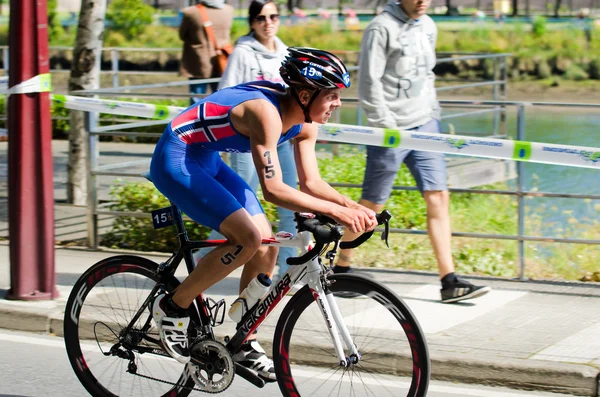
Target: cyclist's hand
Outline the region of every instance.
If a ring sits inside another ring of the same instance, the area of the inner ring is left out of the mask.
[[[336,221],[349,229],[352,233],[362,233],[374,229],[377,225],[377,221],[374,215],[370,216],[371,215],[361,209],[348,208],[339,206],[332,216]]]
[[[369,208],[358,204],[359,208],[357,209],[359,209],[366,213],[369,218],[371,222],[370,225],[366,231],[370,231],[374,230],[377,225],[378,227],[378,222],[376,216],[376,212]]]

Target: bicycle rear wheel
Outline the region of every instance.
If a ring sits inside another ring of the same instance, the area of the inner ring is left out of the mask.
[[[116,256],[100,261],[85,272],[75,284],[66,306],[64,324],[64,337],[68,356],[77,377],[92,396],[187,396],[195,383],[185,370],[185,366],[168,356],[160,345],[158,332],[148,309],[144,307],[131,332],[125,334],[124,330],[152,293],[159,280],[156,274],[158,264],[144,258],[133,256]],[[179,283],[173,277],[165,288],[171,292]]]
[[[358,363],[345,368],[341,366],[322,314],[307,285],[299,291],[285,307],[279,319],[274,338],[273,356],[279,385],[283,396],[290,397],[329,396],[423,397],[427,394],[430,372],[429,357],[425,337],[413,314],[397,295],[386,287],[372,280],[357,275],[334,275],[328,278],[332,282],[329,288],[334,296],[345,323],[361,356]]]

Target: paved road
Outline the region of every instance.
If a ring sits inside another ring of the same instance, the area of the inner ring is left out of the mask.
[[[411,272],[385,271],[369,269],[363,272],[384,283],[403,298],[418,319],[427,337],[432,364],[432,372],[435,379],[475,382],[541,390],[589,396],[597,396],[598,370],[600,366],[600,321],[595,314],[600,306],[600,288],[592,284],[566,283],[519,282],[497,279],[476,280],[493,287],[492,292],[482,298],[454,305],[446,305],[439,302],[439,283],[436,276]],[[60,295],[55,301],[12,301],[1,299],[10,283],[9,273],[8,245],[0,243],[0,327],[17,330],[45,332],[61,335],[63,328],[64,306],[74,283],[90,265],[115,253],[63,248],[56,250],[57,287]],[[217,299],[223,298],[230,304],[237,296],[240,268],[205,292],[206,296]],[[262,327],[259,335],[266,343],[271,339],[277,315],[269,317]],[[232,333],[236,326],[226,316],[225,323],[214,330],[219,338]],[[364,315],[374,319],[373,332],[380,332],[376,318],[378,312],[367,311]],[[167,256],[142,254],[158,263],[165,260]],[[176,275],[183,278],[185,271],[181,268]]]
[[[78,381],[72,370],[65,353],[62,338],[52,336],[21,332],[13,332],[0,330],[0,350],[3,356],[3,360],[0,364],[0,397],[27,397],[31,396],[60,397],[80,397],[88,394]],[[428,396],[433,397],[479,396],[486,397],[556,397],[567,396],[560,394],[518,391],[501,388],[497,388],[442,382],[432,382]],[[258,390],[241,378],[235,378],[233,383],[224,395],[231,397],[247,397],[249,392],[258,394]],[[270,384],[260,391],[260,397],[271,397],[282,396],[276,384]],[[319,371],[315,368],[305,367],[306,381],[316,383],[321,380],[312,380],[310,375]],[[206,395],[195,392],[191,395]],[[147,394],[143,397],[152,397]]]

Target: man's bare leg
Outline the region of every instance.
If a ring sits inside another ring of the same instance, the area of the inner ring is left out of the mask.
[[[437,262],[440,279],[450,273],[455,271],[451,250],[451,224],[449,212],[449,192],[445,190],[443,191],[425,191],[424,196],[427,208],[427,229]]]

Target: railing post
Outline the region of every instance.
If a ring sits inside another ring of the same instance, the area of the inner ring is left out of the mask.
[[[119,52],[118,50],[113,48],[111,51],[111,60],[112,82],[112,86],[115,87],[119,87],[119,78],[118,74],[119,68]]]
[[[335,143],[334,143],[332,144],[331,145],[332,156],[337,157],[340,155],[339,150],[339,144]],[[335,123],[339,124],[341,119],[341,111],[339,110],[335,112]]]
[[[87,210],[86,214],[87,220],[88,242],[88,247],[95,249],[98,248],[98,227],[97,204],[97,190],[96,177],[94,173],[98,165],[98,136],[93,133],[97,124],[97,113],[85,112],[85,124],[88,135],[88,149],[86,165],[87,165]]]
[[[10,48],[7,47],[3,48],[3,59],[5,75],[8,75],[9,69],[9,49]]]
[[[521,161],[517,161],[517,182],[518,218],[518,252],[520,269],[519,278],[522,282],[526,280],[525,273],[525,249],[523,237],[525,233],[524,226],[525,221],[524,200],[522,193],[524,190],[523,182],[524,174],[524,163]],[[517,109],[517,140],[523,141],[525,137],[525,109],[524,105],[520,104]]]
[[[500,87],[500,99],[504,101],[507,99],[507,85],[508,81],[507,77],[507,73],[506,56],[502,56],[500,63],[500,76],[502,80],[502,83]],[[502,104],[502,109],[500,121],[500,128],[504,134],[502,135],[507,135],[506,110],[506,106]]]
[[[493,60],[493,83],[494,81],[493,90],[493,100],[498,102],[499,98],[499,90],[500,90],[499,86],[495,83],[499,81],[500,72],[499,67],[499,63],[500,61],[498,57],[494,57]],[[501,115],[498,111],[498,107],[495,107],[493,126],[493,131],[494,135],[498,135],[500,123]]]

